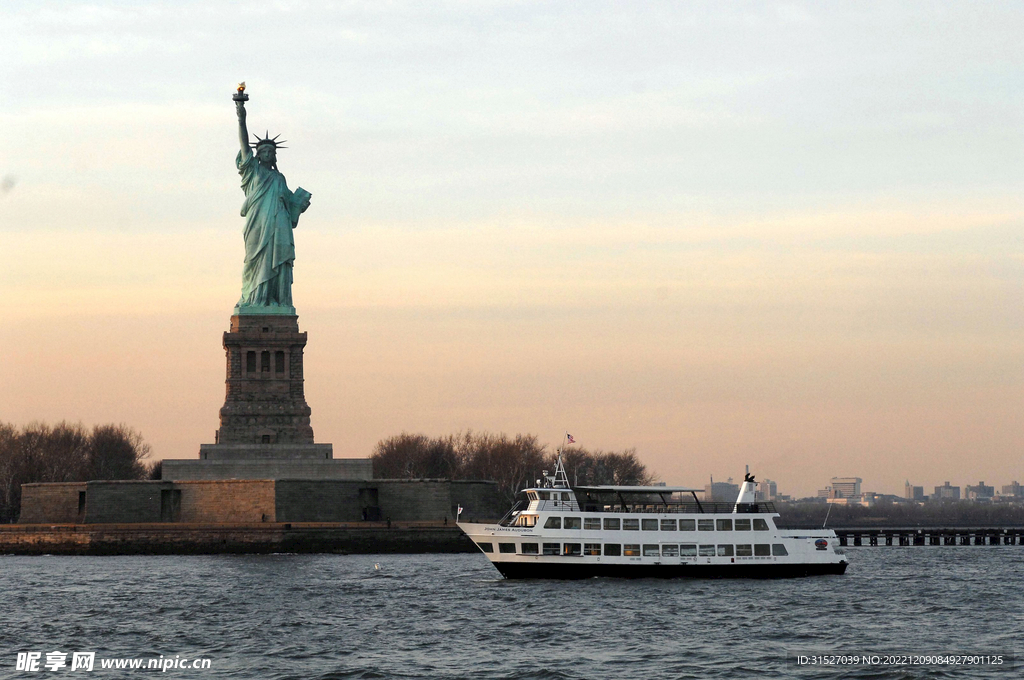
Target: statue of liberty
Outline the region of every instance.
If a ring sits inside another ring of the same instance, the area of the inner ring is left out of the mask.
[[[244,82],[234,96],[239,124],[240,151],[236,158],[236,165],[242,180],[241,186],[246,197],[240,213],[246,219],[244,230],[245,256],[243,268],[241,297],[235,309],[235,314],[295,314],[291,292],[293,263],[295,258],[293,230],[297,225],[299,217],[309,206],[311,194],[300,187],[293,193],[288,189],[285,177],[277,170],[276,153],[281,146],[276,137],[271,139],[268,132],[263,139],[254,134],[256,141],[250,144],[246,123]]]

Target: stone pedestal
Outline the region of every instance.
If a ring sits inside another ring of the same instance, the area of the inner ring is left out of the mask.
[[[217,433],[215,446],[203,446],[204,459],[251,457],[295,457],[303,445],[313,445],[314,437],[310,422],[311,411],[304,398],[303,355],[307,334],[298,330],[297,315],[233,315],[230,330],[223,335],[223,345],[227,356],[226,401],[220,412],[220,427]],[[252,446],[252,456],[239,455],[242,447]],[[271,451],[279,446],[280,456],[274,456]],[[297,457],[318,457],[310,453]]]
[[[311,411],[304,398],[303,353],[307,336],[298,330],[297,315],[278,312],[263,314],[240,313],[232,316],[230,330],[222,336],[227,359],[226,393],[215,444],[201,444],[199,460],[165,460],[162,471],[164,480],[271,479],[372,479],[372,463],[367,459],[337,460],[333,458],[333,446],[328,443],[315,443],[310,421]]]

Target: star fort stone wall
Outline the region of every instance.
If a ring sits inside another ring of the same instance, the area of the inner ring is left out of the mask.
[[[200,481],[92,481],[85,483],[23,484],[21,524],[116,524],[195,523],[221,524],[283,522],[369,523],[374,522],[424,522],[453,525],[457,507],[461,505],[466,518],[497,519],[506,511],[498,497],[496,483],[486,481],[413,480],[204,480]]]

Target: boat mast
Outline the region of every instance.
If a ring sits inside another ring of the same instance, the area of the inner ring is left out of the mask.
[[[563,449],[570,437],[567,431],[563,435],[562,443],[558,450],[555,473],[552,482],[554,488],[570,488],[562,460],[562,453]]]

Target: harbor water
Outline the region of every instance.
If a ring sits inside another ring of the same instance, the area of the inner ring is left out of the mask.
[[[672,678],[980,678],[1024,676],[1024,665],[1016,660],[1024,638],[1024,548],[1018,546],[849,548],[850,568],[845,575],[783,580],[668,580],[504,581],[482,555],[261,555],[85,557],[0,556],[0,678],[145,677],[300,679],[395,678]],[[87,674],[67,669],[17,670],[18,654],[55,652],[95,652],[96,667]],[[100,659],[160,658],[209,660],[209,667],[127,671],[100,669]],[[950,665],[954,655],[999,657],[999,663]],[[944,663],[909,664],[916,657]],[[809,665],[819,659],[840,665]]]

